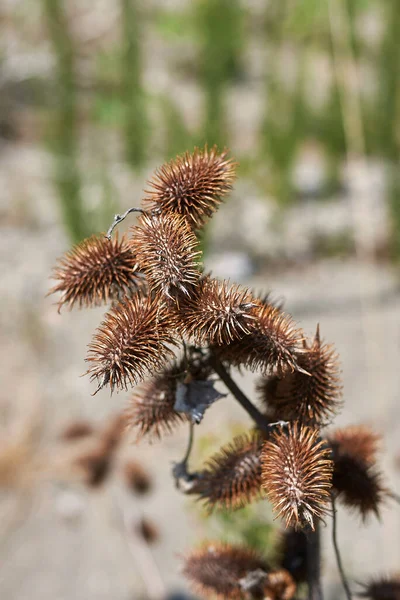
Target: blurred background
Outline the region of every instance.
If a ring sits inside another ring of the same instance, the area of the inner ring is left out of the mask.
[[[287,308],[311,336],[319,322],[324,339],[335,344],[342,360],[345,406],[336,424],[368,423],[383,434],[382,464],[389,485],[400,492],[399,390],[400,124],[400,6],[398,0],[241,0],[35,0],[2,0],[0,7],[0,323],[1,331],[0,380],[0,596],[6,600],[107,600],[130,600],[151,597],[147,580],[157,580],[163,594],[185,591],[179,556],[197,540],[210,537],[248,541],[265,548],[277,525],[263,504],[239,513],[206,519],[199,505],[175,490],[170,464],[183,456],[187,432],[182,430],[158,443],[124,446],[110,476],[112,482],[89,490],[65,469],[69,454],[59,434],[74,419],[89,419],[98,428],[127,403],[123,394],[90,396],[93,390],[84,373],[86,348],[104,310],[58,314],[53,298],[45,298],[54,261],[74,243],[109,226],[114,214],[139,204],[154,168],[178,154],[205,144],[228,148],[240,164],[235,190],[211,222],[203,242],[206,266],[217,276],[228,277],[283,299]],[[340,511],[339,535],[346,568],[353,579],[398,568],[400,561],[400,510],[388,504],[380,522],[372,520],[361,527],[357,518]],[[246,415],[228,398],[211,408],[198,435],[197,463],[249,425]],[[123,465],[134,457],[153,481],[152,491],[141,498],[129,493]],[[131,511],[154,522],[158,537],[152,546],[131,544],[128,530]],[[325,570],[327,596],[334,599],[342,596],[327,532]],[[252,395],[253,377],[245,376],[241,384]]]

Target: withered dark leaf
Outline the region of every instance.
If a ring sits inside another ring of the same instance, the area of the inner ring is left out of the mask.
[[[216,401],[227,396],[214,388],[215,382],[210,380],[205,381],[197,380],[193,380],[187,383],[177,382],[176,397],[174,407],[175,412],[188,414],[192,422],[199,424],[202,420],[206,409]]]

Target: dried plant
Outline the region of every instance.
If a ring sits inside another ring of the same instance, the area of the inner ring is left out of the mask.
[[[268,565],[264,559],[254,551],[247,548],[218,543],[205,544],[185,557],[184,566],[184,573],[191,583],[195,592],[205,597],[238,600],[244,597],[244,591],[240,581],[250,573],[260,570],[266,574],[269,569]]]
[[[332,475],[333,465],[330,459],[330,451],[319,437],[318,431],[296,423],[273,433],[263,446],[262,457],[262,484],[275,512],[285,520],[286,526],[301,527],[309,526],[314,529],[314,520],[327,515],[330,498],[329,490],[332,484]]]
[[[166,214],[177,213],[184,216],[192,227],[200,228],[217,209],[223,197],[231,190],[235,175],[236,164],[227,157],[227,151],[219,153],[215,145],[209,151],[207,146],[202,150],[196,149],[193,154],[186,153],[161,167],[150,182],[151,189],[145,199],[145,203],[155,210]]]
[[[138,294],[133,298],[119,304],[106,314],[105,319],[98,329],[90,345],[87,360],[91,365],[88,371],[92,379],[97,378],[99,382],[99,389],[108,383],[112,392],[115,387],[126,390],[128,384],[134,385],[140,382],[146,374],[161,367],[172,353],[169,344],[174,344],[170,331],[170,324],[165,313],[155,298]]]
[[[175,365],[170,368],[163,371],[152,380],[147,382],[136,388],[130,400],[127,410],[127,420],[130,427],[136,430],[138,437],[147,436],[151,438],[160,438],[164,432],[169,433],[179,424],[185,420],[184,416],[174,410],[176,395],[177,380],[182,371],[178,365]]]
[[[296,596],[298,583],[307,586],[309,600],[321,600],[319,532],[325,518],[332,518],[332,539],[339,571],[348,600],[352,598],[337,544],[337,524],[336,498],[365,517],[379,511],[384,498],[397,495],[388,491],[376,462],[379,437],[366,427],[348,427],[324,436],[322,429],[342,406],[338,357],[332,346],[321,342],[319,327],[313,340],[308,342],[303,331],[270,297],[251,293],[247,288],[202,273],[197,233],[233,186],[235,164],[225,153],[206,149],[183,155],[156,171],[142,208],[133,207],[114,218],[106,237],[92,237],[60,259],[55,271],[59,284],[51,291],[61,293],[59,304],[87,306],[113,300],[113,306],[95,333],[88,350],[89,374],[102,387],[121,390],[136,386],[125,413],[114,416],[105,428],[95,431],[96,444],[80,453],[75,461],[90,487],[106,481],[126,429],[133,429],[139,437],[157,438],[181,424],[188,425],[188,439],[183,458],[173,464],[172,475],[179,490],[197,495],[209,509],[220,508],[231,511],[256,499],[267,501],[289,529],[278,539],[275,567],[272,571],[262,557],[247,547],[228,546],[219,542],[199,548],[186,557],[184,572],[199,593],[206,597],[290,600]],[[221,381],[254,422],[253,433],[240,436],[224,447],[196,472],[189,470],[196,428],[206,412],[224,393],[218,389]],[[232,373],[234,368],[255,370],[264,378],[257,387],[263,405],[261,411],[239,386]],[[125,482],[135,494],[146,494],[150,485],[146,472],[135,462],[126,462],[123,471]],[[369,598],[393,598],[397,579],[367,585]],[[131,213],[142,213],[126,239],[111,238],[115,227]],[[85,434],[84,428],[70,428],[67,439]],[[140,533],[150,542],[150,527]]]
[[[104,236],[94,235],[77,245],[63,257],[59,260],[53,272],[53,278],[59,283],[51,289],[49,293],[61,293],[61,297],[58,303],[59,311],[64,304],[71,308],[77,303],[80,307],[87,307],[100,305],[130,293],[135,292],[143,287],[143,279],[136,268],[137,262],[135,257],[128,245],[125,237],[108,239]]]
[[[264,375],[270,373],[281,373],[286,372],[288,368],[293,370],[298,368],[298,355],[303,352],[300,345],[304,336],[302,330],[296,327],[292,318],[275,307],[269,304],[260,306],[254,311],[253,332],[243,336],[229,344],[216,348],[219,356],[225,361],[235,366],[243,366],[254,371],[260,370]]]
[[[364,521],[370,514],[374,514],[379,518],[381,505],[387,495],[388,491],[383,484],[383,477],[376,465],[374,458],[378,436],[377,436],[363,428],[352,428],[352,430],[338,430],[328,438],[332,451],[334,466],[332,483],[339,500],[348,507],[360,513]],[[350,442],[353,436],[354,445]]]
[[[126,484],[128,488],[132,490],[135,494],[140,495],[145,495],[151,490],[152,486],[152,482],[150,477],[148,473],[141,464],[134,460],[129,460],[124,464],[123,469],[123,473]]]
[[[129,244],[136,257],[140,269],[146,276],[151,289],[173,299],[177,293],[189,294],[190,287],[196,284],[200,278],[199,261],[201,254],[196,248],[198,244],[197,239],[184,218],[180,214],[168,214],[156,215],[142,214],[138,224],[131,229],[132,237]]]
[[[263,438],[257,431],[249,435],[244,434],[235,438],[233,442],[221,448],[219,452],[210,458],[206,464],[204,470],[199,473],[199,478],[193,490],[206,504],[211,509],[216,507],[234,510],[241,507],[255,499],[261,496],[261,450]]]
[[[248,334],[254,329],[255,318],[253,313],[257,303],[248,290],[237,285],[230,285],[228,281],[221,281],[208,277],[204,277],[197,287],[187,299],[182,299],[178,308],[178,330],[181,335],[199,345],[216,344],[220,345],[227,344]]]
[[[301,367],[302,371],[289,369],[281,376],[274,376],[260,381],[258,388],[261,399],[270,410],[284,420],[297,420],[307,425],[319,427],[325,425],[338,410],[340,406],[341,388],[339,373],[338,357],[332,346],[322,344],[318,327],[314,340],[310,345],[304,340],[303,347],[307,351],[297,357],[297,365]]]
[[[78,420],[70,423],[63,429],[60,436],[62,440],[67,441],[73,441],[81,439],[90,436],[94,434],[95,430],[94,426],[88,421],[84,420]]]
[[[400,575],[395,573],[394,575],[374,578],[367,582],[362,584],[363,590],[356,595],[373,600],[400,600]]]

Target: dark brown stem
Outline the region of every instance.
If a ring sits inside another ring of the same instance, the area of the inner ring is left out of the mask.
[[[335,504],[335,499],[333,495],[331,496],[332,508],[332,538],[336,559],[337,564],[341,579],[342,583],[344,589],[346,594],[347,600],[352,600],[352,596],[348,582],[344,570],[339,549],[337,539],[337,520],[336,516],[337,514],[337,510]]]
[[[308,592],[308,600],[323,600],[323,597],[320,578],[320,528],[319,521],[316,521],[315,526],[315,530],[309,533],[307,537],[307,570]]]
[[[209,360],[210,364],[216,373],[226,386],[231,393],[244,409],[251,417],[259,428],[263,430],[268,430],[268,422],[264,415],[257,409],[242,391],[231,377],[227,370],[217,356],[211,352]]]

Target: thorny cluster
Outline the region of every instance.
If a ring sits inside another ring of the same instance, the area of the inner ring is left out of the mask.
[[[185,557],[184,572],[197,592],[207,597],[288,600],[299,594],[300,584],[307,583],[310,598],[320,595],[318,537],[319,524],[336,517],[335,499],[365,518],[372,514],[379,515],[382,502],[391,495],[375,462],[380,438],[367,427],[355,426],[323,433],[340,408],[342,391],[337,353],[332,346],[323,342],[318,328],[310,341],[283,309],[242,286],[214,278],[202,269],[199,239],[203,227],[233,186],[236,165],[225,152],[206,148],[180,156],[156,171],[141,207],[116,216],[108,234],[93,236],[75,247],[58,262],[53,275],[58,284],[51,291],[61,293],[59,305],[87,307],[110,302],[111,306],[89,344],[87,372],[100,388],[123,390],[135,386],[124,419],[126,427],[137,432],[138,437],[158,438],[186,422],[191,430],[188,451],[172,472],[180,489],[201,499],[209,509],[235,509],[260,498],[269,500],[275,514],[283,519],[286,529],[279,543],[279,557],[272,566],[251,549],[213,542],[205,544]],[[213,455],[200,472],[191,472],[188,466],[194,427],[200,423],[206,410],[223,395],[214,387],[220,379],[253,419],[256,426]],[[248,399],[230,376],[233,368],[247,368],[259,374],[254,403]],[[374,599],[399,598],[399,580],[394,578],[367,583],[363,594]],[[114,227],[130,212],[139,213],[127,236],[113,236]],[[348,598],[350,593],[336,545],[339,567]]]

